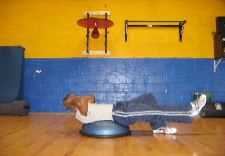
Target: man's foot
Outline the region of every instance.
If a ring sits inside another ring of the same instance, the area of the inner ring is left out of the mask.
[[[176,128],[163,127],[159,127],[161,128],[155,129],[153,130],[153,134],[176,134],[177,130]]]
[[[201,96],[196,100],[192,102],[191,101],[192,111],[191,112],[192,116],[197,116],[205,105],[207,100],[207,96],[205,94],[201,94]]]

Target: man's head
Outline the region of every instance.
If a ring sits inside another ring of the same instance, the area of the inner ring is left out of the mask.
[[[66,109],[76,110],[77,108],[78,106],[79,108],[80,99],[77,95],[73,94],[70,94],[66,95],[66,96],[63,100],[64,105]]]

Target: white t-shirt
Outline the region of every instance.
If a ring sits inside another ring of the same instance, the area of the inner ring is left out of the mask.
[[[76,113],[76,118],[81,122],[85,124],[90,123],[97,122],[95,121],[109,120],[113,121],[112,114],[113,104],[88,104],[88,109],[87,116],[82,115],[78,109]]]

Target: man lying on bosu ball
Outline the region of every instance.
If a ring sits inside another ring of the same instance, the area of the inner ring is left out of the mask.
[[[198,116],[201,110],[206,104],[206,96],[207,95],[203,94],[196,100],[187,105],[175,106],[167,106],[159,105],[154,97],[151,93],[147,93],[139,96],[135,98],[128,101],[124,101],[118,102],[115,105],[111,104],[95,104],[95,96],[91,95],[81,96],[74,94],[68,94],[63,100],[65,108],[70,109],[76,111],[76,118],[81,122],[85,124],[105,120],[111,120],[122,125],[127,125],[133,124],[138,121],[149,122],[153,130],[153,133],[166,134],[174,134],[177,132],[176,128],[172,128],[166,127],[166,122],[170,122],[191,123],[193,118],[194,117]]]

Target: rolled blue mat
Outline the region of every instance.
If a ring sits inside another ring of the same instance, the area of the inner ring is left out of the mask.
[[[12,102],[15,100],[22,100],[23,98],[23,72],[24,52],[25,48],[18,46],[0,46],[0,103],[3,103]]]
[[[24,100],[18,100],[14,101],[10,103],[0,103],[0,115],[28,115],[30,108],[30,106],[28,102]]]

